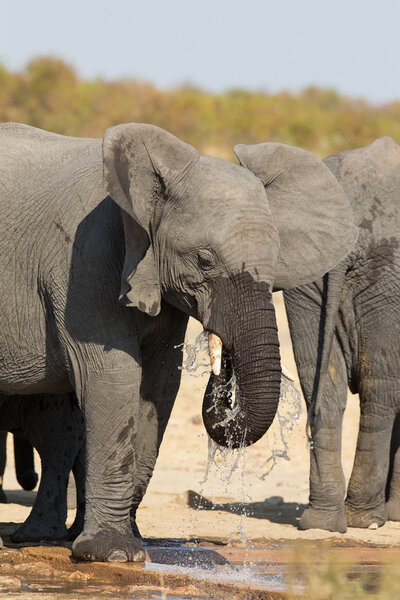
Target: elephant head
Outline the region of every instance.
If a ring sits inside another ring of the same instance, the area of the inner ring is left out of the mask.
[[[273,288],[285,288],[311,281],[330,268],[349,252],[354,236],[351,213],[346,197],[330,171],[316,158],[297,149],[277,145],[266,156],[270,168],[252,175],[253,157],[259,156],[256,163],[261,165],[265,156],[264,148],[237,146],[237,154],[248,169],[220,159],[202,156],[191,146],[155,126],[140,124],[125,124],[106,130],[103,142],[104,176],[108,194],[121,206],[125,235],[125,262],[123,267],[120,300],[150,315],[157,315],[162,309],[162,299],[201,321],[209,336],[214,381],[224,387],[233,368],[237,383],[236,405],[232,411],[226,392],[221,393],[222,402],[213,402],[209,393],[205,395],[203,415],[207,431],[214,440],[223,445],[252,444],[264,434],[273,420],[279,399],[281,366],[272,294]],[[222,366],[220,360],[223,347]]]

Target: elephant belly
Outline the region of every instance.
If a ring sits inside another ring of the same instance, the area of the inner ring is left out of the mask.
[[[0,357],[0,393],[7,395],[23,394],[22,395],[45,393],[54,394],[59,394],[68,392],[72,390],[67,371],[54,364],[49,363],[44,356],[39,356],[19,356],[17,362],[8,356],[4,361],[4,357]]]
[[[64,393],[71,390],[71,385],[68,376],[68,367],[57,340],[41,322],[39,318],[28,318],[20,322],[15,327],[16,319],[8,320],[7,325],[0,333],[0,392],[7,395],[20,394],[53,393]],[[43,330],[46,334],[42,335]]]

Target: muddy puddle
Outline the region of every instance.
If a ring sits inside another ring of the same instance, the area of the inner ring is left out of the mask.
[[[8,598],[72,600],[82,598],[93,600],[100,597],[122,599],[173,598],[177,600],[196,599],[260,599],[309,598],[310,581],[319,573],[322,599],[322,585],[339,585],[339,580],[374,597],[383,570],[389,570],[398,563],[399,553],[398,549],[342,545],[344,543],[290,545],[286,542],[271,544],[231,545],[213,540],[146,540],[147,559],[144,565],[126,564],[78,563],[72,559],[70,548],[55,546],[4,547],[1,551],[0,597]]]

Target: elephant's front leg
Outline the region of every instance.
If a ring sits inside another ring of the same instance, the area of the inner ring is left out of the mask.
[[[101,371],[84,373],[82,384],[82,408],[85,415],[87,448],[86,503],[84,530],[75,541],[72,547],[74,558],[93,561],[143,561],[145,557],[141,539],[133,535],[130,522],[130,512],[133,494],[133,482],[135,463],[134,453],[141,374],[137,351],[134,359],[134,353],[113,350],[106,355],[107,364]]]
[[[344,533],[347,527],[344,507],[345,483],[341,462],[341,447],[343,412],[346,404],[347,382],[345,365],[338,343],[334,339],[329,366],[329,374],[322,377],[320,382],[321,388],[320,402],[312,429],[312,442],[310,450],[310,489],[309,506],[304,512],[299,523],[300,529],[306,529],[315,528]],[[302,381],[306,381],[306,373],[300,375]]]
[[[136,524],[136,511],[145,493],[153,472],[161,443],[179,387],[181,378],[182,349],[188,317],[168,306],[168,325],[157,332],[153,332],[144,339],[142,346],[142,373],[141,396],[136,443],[136,464],[132,510],[131,514],[133,531],[140,535]]]

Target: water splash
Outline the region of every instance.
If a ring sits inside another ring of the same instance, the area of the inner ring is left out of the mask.
[[[279,437],[275,431],[272,434],[271,454],[265,461],[269,465],[267,470],[260,477],[263,481],[269,475],[276,465],[279,459],[290,461],[288,439],[292,433],[295,426],[299,421],[302,410],[301,393],[292,382],[283,377],[281,379],[280,398],[276,416],[279,426]],[[267,434],[267,439],[271,436]]]
[[[199,482],[203,489],[209,479],[209,477],[213,467],[218,471],[219,479],[225,486],[223,491],[228,494],[229,490],[229,486],[232,481],[232,477],[235,471],[238,471],[242,477],[245,469],[246,453],[246,447],[242,446],[237,449],[232,449],[228,447],[223,447],[216,444],[208,435],[208,455],[206,467],[203,479]]]
[[[197,377],[202,377],[210,372],[210,361],[208,347],[208,334],[203,329],[197,336],[193,342],[185,342],[174,347],[183,349],[183,357],[182,366],[179,367],[180,370],[184,370],[192,376]],[[206,368],[201,373],[196,372],[201,368]]]
[[[301,395],[292,382],[283,377],[281,378],[280,399],[274,425],[263,439],[265,458],[260,458],[260,442],[255,455],[243,445],[236,449],[220,447],[208,437],[208,455],[203,478],[199,483],[199,498],[210,498],[208,510],[220,510],[221,503],[217,496],[226,495],[231,498],[237,498],[234,504],[240,506],[239,522],[234,526],[227,543],[235,541],[250,547],[250,542],[245,532],[245,517],[252,514],[248,506],[252,503],[251,476],[259,480],[264,481],[281,459],[290,461],[288,440],[299,421],[302,410]],[[210,373],[207,333],[203,331],[195,338],[194,342],[182,344],[184,355],[182,368],[191,376],[201,377]],[[223,423],[227,423],[236,416],[239,407],[236,401],[237,387],[234,374],[225,386],[214,384],[213,395],[217,401],[218,395],[222,393],[229,401],[230,406],[226,408],[226,417]],[[197,516],[195,511],[193,515],[193,525],[197,530]],[[201,510],[200,503],[197,508]]]
[[[288,440],[300,418],[302,409],[301,394],[294,384],[285,377],[281,377],[280,396],[276,417],[279,427],[278,432],[271,430],[266,434],[267,444],[270,453],[265,461],[269,468],[261,475],[257,475],[263,481],[275,467],[280,459],[290,461]],[[183,363],[181,368],[194,377],[201,377],[210,373],[210,365],[208,349],[208,340],[207,333],[203,330],[192,343],[186,342],[180,345],[184,351]],[[232,475],[233,471],[237,469],[242,454],[244,455],[245,449],[241,446],[236,453],[232,448],[221,448],[209,439],[208,444],[208,458],[204,477],[200,484],[204,487],[213,465],[220,471],[220,475],[225,478],[226,484]],[[226,408],[226,419],[219,423],[224,425],[236,417],[239,407],[236,401],[236,384],[235,373],[225,386],[214,385],[213,394],[217,402],[218,395],[223,392],[229,399],[230,408]],[[223,471],[227,472],[226,476],[223,475]],[[200,373],[198,369],[203,369]],[[208,410],[212,410],[211,406]]]

